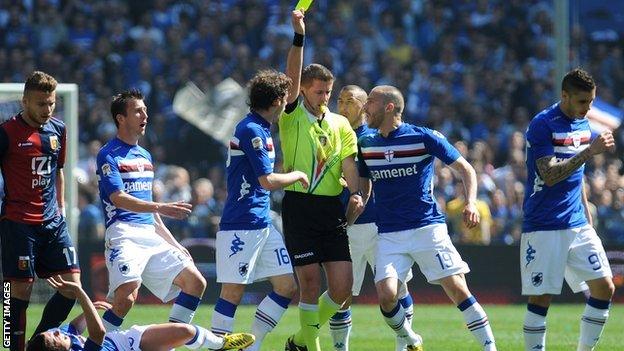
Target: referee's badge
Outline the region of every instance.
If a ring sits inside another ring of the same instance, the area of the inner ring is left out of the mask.
[[[58,137],[55,135],[51,136],[49,138],[51,150],[55,151],[56,150],[59,148],[59,144]]]
[[[320,135],[319,137],[319,141],[322,147],[325,147],[327,144],[327,136],[325,135]]]

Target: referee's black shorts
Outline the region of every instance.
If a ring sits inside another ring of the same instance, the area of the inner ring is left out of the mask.
[[[347,232],[347,224],[344,211],[344,207],[339,196],[324,196],[290,191],[286,191],[282,204],[282,216],[285,241],[293,266],[301,266],[316,263],[339,261],[351,261]]]

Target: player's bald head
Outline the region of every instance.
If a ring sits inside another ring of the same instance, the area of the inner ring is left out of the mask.
[[[367,93],[360,87],[356,85],[346,85],[341,89],[340,93],[347,92],[351,92],[354,98],[360,101],[360,102],[365,103],[367,98]]]
[[[387,85],[374,87],[370,94],[374,93],[381,98],[384,105],[390,103],[394,104],[394,114],[402,114],[404,107],[404,99],[402,94],[396,87]]]

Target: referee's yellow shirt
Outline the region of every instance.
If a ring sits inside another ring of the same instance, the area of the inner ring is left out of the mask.
[[[304,189],[298,181],[284,189],[287,190],[318,195],[333,196],[339,195],[343,189],[340,180],[342,173],[342,159],[357,154],[357,138],[347,119],[343,116],[328,111],[320,121],[305,108],[302,102],[299,102],[296,108],[290,113],[283,112],[279,120],[279,133],[283,158],[283,169],[288,172],[298,170],[307,174],[310,182],[309,189]]]

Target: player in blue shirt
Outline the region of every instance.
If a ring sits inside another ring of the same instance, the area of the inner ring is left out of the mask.
[[[10,334],[10,351],[22,351],[25,344],[26,314],[36,273],[41,279],[61,273],[65,279],[80,282],[80,272],[76,252],[67,228],[64,212],[64,179],[62,170],[65,161],[66,147],[66,129],[64,123],[54,117],[57,81],[51,76],[41,71],[35,71],[26,79],[22,101],[23,111],[0,125],[0,166],[4,183],[4,195],[0,217],[0,233],[3,280],[10,288],[10,303],[3,306],[11,313],[5,316]],[[73,297],[55,293],[46,304],[36,333],[59,325],[69,314],[75,302]]]
[[[183,202],[159,203],[152,201],[152,185],[154,170],[151,156],[148,151],[138,145],[138,140],[144,135],[148,119],[147,111],[142,94],[137,90],[130,90],[114,96],[111,106],[111,113],[118,130],[117,136],[104,145],[97,156],[97,172],[100,196],[105,217],[106,263],[109,275],[109,296],[113,302],[113,308],[107,311],[103,317],[107,330],[115,330],[119,328],[125,316],[135,302],[141,282],[156,296],[165,302],[176,299],[170,312],[169,321],[190,323],[199,304],[206,286],[205,280],[195,266],[187,250],[181,246],[162,222],[161,216],[183,219],[191,213],[191,205]]]
[[[371,195],[364,210],[357,218],[354,223],[349,222],[347,232],[353,269],[353,277],[352,296],[358,296],[360,291],[368,264],[374,273],[375,255],[377,246],[378,230],[375,222],[376,218],[375,201]],[[356,85],[347,85],[341,89],[338,99],[338,112],[348,119],[358,138],[365,135],[377,133],[376,129],[372,129],[367,125],[363,107],[367,98],[367,93],[360,87]],[[334,315],[329,321],[329,325],[335,351],[349,351],[349,337],[352,326],[351,311],[350,306],[353,299],[349,298]],[[407,283],[402,283],[398,292],[399,300],[405,310],[407,324],[411,323],[413,312],[413,301],[407,289]],[[342,195],[344,205],[348,204],[350,193],[346,187]],[[401,340],[397,339],[397,351],[405,350],[405,345],[399,344]],[[353,213],[348,213],[346,218],[353,220]],[[410,274],[407,280],[411,278]]]
[[[270,280],[274,290],[264,298],[258,306],[251,330],[257,341],[248,351],[260,350],[263,339],[278,323],[297,289],[289,256],[281,235],[271,224],[270,209],[270,192],[298,182],[306,189],[309,185],[308,176],[300,171],[285,173],[274,173],[275,149],[271,135],[270,127],[284,111],[289,93],[294,93],[292,81],[285,74],[270,70],[258,72],[249,82],[249,99],[250,113],[237,125],[229,147],[227,166],[227,198],[216,240],[217,281],[223,284],[212,318],[212,332],[221,335],[232,332],[236,309],[242,298],[246,285],[262,280]]]
[[[62,292],[76,297],[80,304],[83,312],[66,325],[36,334],[28,343],[26,351],[98,351],[102,350],[113,351],[168,350],[183,346],[193,350],[198,349],[219,350],[242,349],[251,345],[254,341],[253,335],[241,333],[231,334],[224,337],[217,336],[200,326],[183,323],[167,323],[143,326],[133,326],[129,330],[107,332],[100,317],[95,309],[107,310],[112,306],[105,302],[92,302],[79,284],[63,280],[60,276],[48,278],[50,285]],[[87,337],[81,336],[85,329],[89,332]]]
[[[546,316],[553,294],[561,294],[564,277],[573,292],[589,289],[590,295],[581,319],[581,330],[577,351],[592,350],[598,341],[609,313],[610,301],[614,292],[611,269],[600,239],[593,228],[583,181],[584,163],[594,155],[615,149],[613,134],[608,130],[593,138],[586,115],[596,95],[596,86],[592,76],[580,69],[574,69],[566,74],[562,81],[561,101],[545,109],[532,119],[526,133],[526,161],[528,174],[524,202],[524,216],[520,252],[520,263],[523,295],[529,295],[524,324],[525,350],[545,350]]]
[[[390,86],[377,86],[370,93],[364,107],[369,127],[378,129],[378,133],[364,136],[359,139],[359,169],[365,197],[370,193],[371,181],[376,204],[379,235],[376,262],[375,282],[382,312],[387,323],[407,345],[407,350],[422,350],[422,339],[408,327],[403,306],[397,302],[398,282],[405,282],[409,271],[415,261],[430,283],[440,285],[462,313],[468,328],[485,350],[497,350],[486,313],[468,289],[464,275],[470,270],[451,242],[442,212],[438,209],[433,192],[434,161],[437,157],[458,173],[464,183],[466,203],[463,213],[466,225],[471,228],[479,224],[479,215],[475,204],[477,192],[476,172],[440,132],[426,128],[413,126],[402,121],[404,102],[403,96],[397,88]]]

